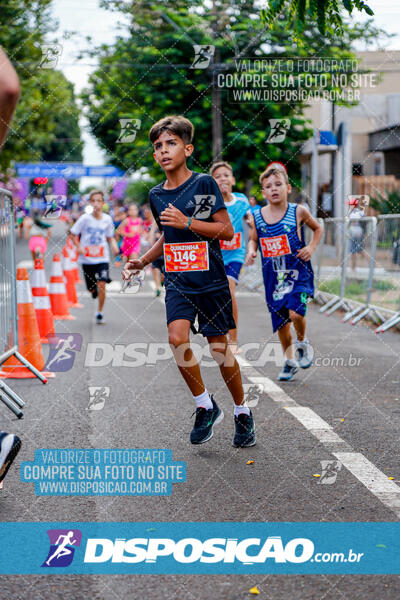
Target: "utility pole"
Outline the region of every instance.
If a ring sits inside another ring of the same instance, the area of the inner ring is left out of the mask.
[[[335,213],[335,198],[337,191],[335,187],[336,179],[336,173],[335,175],[336,167],[336,152],[331,152],[331,179],[332,185],[331,189],[332,195],[331,205],[332,209],[332,216],[336,216]],[[331,128],[334,135],[336,135],[336,130],[335,107],[335,103],[331,101]]]
[[[215,46],[214,60],[211,66],[212,88],[212,143],[213,161],[221,160],[222,158],[223,139],[222,134],[222,123],[221,100],[221,94],[218,89],[217,84],[218,66],[220,62],[220,54],[218,46]],[[217,11],[216,0],[213,0],[212,17],[212,37],[214,41],[217,39],[217,19],[218,15]]]

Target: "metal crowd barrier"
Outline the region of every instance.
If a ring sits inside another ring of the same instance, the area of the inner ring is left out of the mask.
[[[375,217],[364,217],[357,219],[346,217],[344,218],[331,218],[325,219],[325,233],[319,258],[320,282],[324,284],[325,291],[329,291],[329,286],[332,286],[333,297],[320,308],[320,312],[329,316],[339,309],[344,309],[347,313],[342,321],[351,321],[353,325],[374,310],[371,304],[372,281],[375,257],[377,221]],[[346,293],[351,287],[358,305],[353,310],[350,298],[346,298]],[[338,294],[333,290],[339,285]]]
[[[13,355],[42,381],[46,381],[42,374],[21,355],[18,350],[18,333],[17,310],[16,281],[15,246],[15,231],[13,199],[9,191],[0,188],[0,365]],[[20,419],[23,415],[20,409],[24,406],[24,402],[10,387],[0,380],[0,400]]]
[[[384,308],[395,309],[395,314],[384,322],[376,329],[376,333],[381,333],[400,323],[400,214],[389,214],[378,216],[378,228],[376,258],[376,267],[374,273],[374,279],[380,282],[378,286],[375,282],[374,297],[374,303]]]

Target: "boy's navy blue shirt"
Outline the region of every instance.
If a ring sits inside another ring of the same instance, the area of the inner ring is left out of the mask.
[[[224,201],[217,184],[210,175],[193,172],[191,176],[183,184],[172,190],[167,190],[162,187],[163,183],[159,184],[150,190],[149,197],[150,204],[153,215],[160,229],[164,234],[164,243],[182,243],[208,241],[209,261],[209,271],[165,273],[165,284],[166,290],[171,289],[179,290],[187,294],[205,293],[229,287],[221,252],[219,239],[212,239],[196,233],[188,229],[179,229],[168,226],[162,226],[159,215],[171,204],[181,211],[184,215],[212,223],[212,215],[222,209],[226,210]]]

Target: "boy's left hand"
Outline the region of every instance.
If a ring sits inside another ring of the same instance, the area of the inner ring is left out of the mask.
[[[160,213],[160,221],[163,226],[169,226],[174,227],[178,229],[184,229],[186,226],[188,221],[188,217],[170,203],[166,209]]]
[[[296,255],[296,257],[301,259],[302,260],[307,261],[311,260],[312,255],[314,250],[311,246],[307,245],[299,250]]]

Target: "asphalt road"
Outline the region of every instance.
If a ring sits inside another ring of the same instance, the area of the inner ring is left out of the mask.
[[[193,407],[191,399],[172,358],[136,366],[117,366],[117,358],[103,366],[86,366],[90,344],[108,344],[110,354],[131,343],[159,344],[168,342],[163,301],[155,298],[149,275],[141,292],[133,296],[118,294],[119,270],[113,269],[114,281],[105,307],[106,325],[98,326],[94,323],[95,303],[79,285],[80,299],[85,308],[71,310],[77,320],[56,322],[56,331],[82,335],[82,347],[69,371],[61,372],[44,387],[39,381],[13,381],[12,386],[26,402],[23,420],[17,421],[5,407],[1,408],[2,428],[20,434],[24,445],[0,495],[0,512],[2,521],[332,521],[397,521],[400,514],[400,459],[398,433],[400,426],[400,334],[390,331],[379,337],[365,323],[352,327],[341,322],[340,315],[322,316],[315,305],[309,306],[308,331],[317,363],[309,370],[300,372],[291,383],[277,382],[279,351],[262,295],[241,289],[239,296],[241,346],[248,344],[241,359],[244,383],[263,385],[263,392],[253,409],[257,434],[257,446],[247,449],[233,449],[233,407],[217,367],[204,368],[203,373],[207,386],[225,411],[225,418],[207,445],[196,447],[189,444]],[[249,598],[249,589],[257,584],[260,599],[391,599],[400,597],[398,576],[312,575],[193,575],[25,576],[0,576],[0,598],[45,600],[66,594],[72,599],[98,599],[239,600]],[[171,497],[36,497],[32,484],[20,482],[19,462],[32,459],[37,448],[171,448],[174,460],[187,461],[187,483],[174,484]],[[333,485],[320,485],[315,474],[321,473],[321,462],[339,459],[343,465]],[[110,392],[102,410],[88,410],[91,386],[107,386]],[[17,242],[17,262],[29,259],[26,242]],[[59,246],[63,239],[57,234],[51,246]],[[195,336],[193,342],[204,347],[202,336]]]

